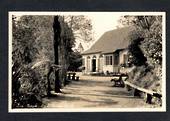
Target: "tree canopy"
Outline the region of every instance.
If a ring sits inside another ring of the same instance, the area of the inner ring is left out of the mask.
[[[144,38],[144,39],[141,43],[140,47],[145,57],[147,58],[147,62],[148,64],[153,66],[158,64],[161,65],[162,65],[162,16],[124,16],[120,21],[120,22],[123,26],[127,26],[132,25],[136,27],[136,31],[138,34],[140,38]]]
[[[133,61],[132,62],[136,67],[129,74],[129,78],[128,80],[142,87],[154,90],[161,92],[162,88],[162,55],[162,16],[160,15],[154,15],[150,16],[123,16],[120,20],[121,25],[119,26],[134,26],[135,28],[135,32],[136,32],[139,39],[137,40],[132,40],[131,44],[129,46],[130,54]],[[139,41],[137,41],[141,39],[143,40]],[[142,56],[143,59],[141,59]]]
[[[90,19],[88,18],[86,17],[88,16],[80,15],[75,16],[69,15],[71,16],[66,16],[64,17],[66,22],[68,23],[68,25],[72,30],[74,34],[74,37],[79,40],[82,41],[87,42],[92,41],[92,24]]]

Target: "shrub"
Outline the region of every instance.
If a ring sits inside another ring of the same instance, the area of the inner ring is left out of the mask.
[[[25,107],[23,108],[32,107],[41,107],[42,105],[42,98],[41,100],[42,94],[40,92],[41,89],[40,89],[42,85],[41,86],[40,75],[37,71],[31,69],[27,66],[24,66],[20,72],[18,73],[20,73],[17,79],[16,77],[15,80],[12,80],[12,88],[13,92],[12,97],[12,107],[14,108],[18,108]]]

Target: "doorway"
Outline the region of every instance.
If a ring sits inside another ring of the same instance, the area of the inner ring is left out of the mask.
[[[96,72],[96,59],[92,59],[92,72]]]

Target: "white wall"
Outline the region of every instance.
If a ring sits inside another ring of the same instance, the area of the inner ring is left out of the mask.
[[[123,64],[124,62],[124,54],[128,55],[126,54],[128,54],[128,50],[126,49],[121,51],[120,50],[119,57],[119,64]]]
[[[114,65],[114,54],[108,54],[104,55],[104,63],[103,70],[105,74],[107,71],[112,72],[120,72],[121,71],[119,67],[121,67],[119,65],[124,63],[124,54],[128,55],[126,54],[128,54],[128,49],[126,49],[119,52],[119,64],[118,65]],[[105,56],[112,56],[112,65],[105,65],[105,58],[106,60]]]
[[[114,63],[114,54],[108,54],[103,55],[103,57],[101,57],[101,53],[99,53],[95,54],[83,55],[83,59],[85,60],[85,71],[83,71],[87,74],[90,74],[88,73],[92,72],[92,60],[95,55],[96,57],[96,72],[102,72],[106,73],[107,71],[112,72],[117,72],[119,70],[119,66],[115,66]],[[123,50],[119,52],[119,64],[122,64],[124,61],[124,54],[127,54],[128,52],[127,48],[126,50]],[[108,56],[112,56],[112,65],[106,65],[105,62],[106,61],[105,58],[106,60],[105,56],[107,55]],[[89,56],[90,58],[89,60],[87,59]]]
[[[124,64],[124,55],[127,55],[128,54],[128,50],[127,49],[120,52],[120,64]],[[128,68],[120,67],[120,73],[127,73],[131,71],[131,68]]]
[[[103,57],[99,57],[99,61],[98,65],[99,63],[98,68],[99,72],[103,72],[104,59]]]
[[[106,74],[107,71],[112,72],[113,72],[113,65],[108,65],[106,65],[105,61],[106,63],[106,56],[112,56],[112,64],[113,64],[114,60],[113,62],[114,59],[113,54],[107,54],[103,56],[105,57],[103,58],[104,62],[103,68],[103,72]]]
[[[83,55],[83,59],[85,60],[85,73],[87,73],[87,74],[91,72],[92,72],[92,60],[95,55],[96,57],[96,72],[97,72],[101,71],[102,67],[100,67],[104,65],[103,64],[102,59],[98,58],[100,57],[100,53],[95,54]],[[87,58],[90,57],[90,59]]]

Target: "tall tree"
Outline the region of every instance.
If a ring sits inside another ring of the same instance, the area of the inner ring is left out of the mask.
[[[66,81],[67,71],[70,64],[70,54],[72,53],[72,49],[74,45],[75,41],[72,29],[71,29],[65,21],[63,16],[55,16],[54,19],[53,30],[54,28],[54,48],[56,54],[55,55],[55,64],[60,65],[62,67],[60,71],[56,73],[58,74],[57,75],[56,74],[57,80],[61,80],[55,83],[58,85],[55,85],[59,88],[63,85],[61,84],[65,84]],[[56,91],[60,92],[58,88]]]
[[[53,62],[57,65],[59,65],[59,46],[61,46],[61,36],[60,38],[61,34],[61,28],[59,20],[59,17],[58,16],[54,16],[53,31],[54,29],[54,50],[55,62]],[[55,92],[61,92],[60,89],[60,84],[59,75],[59,71],[55,71]]]

